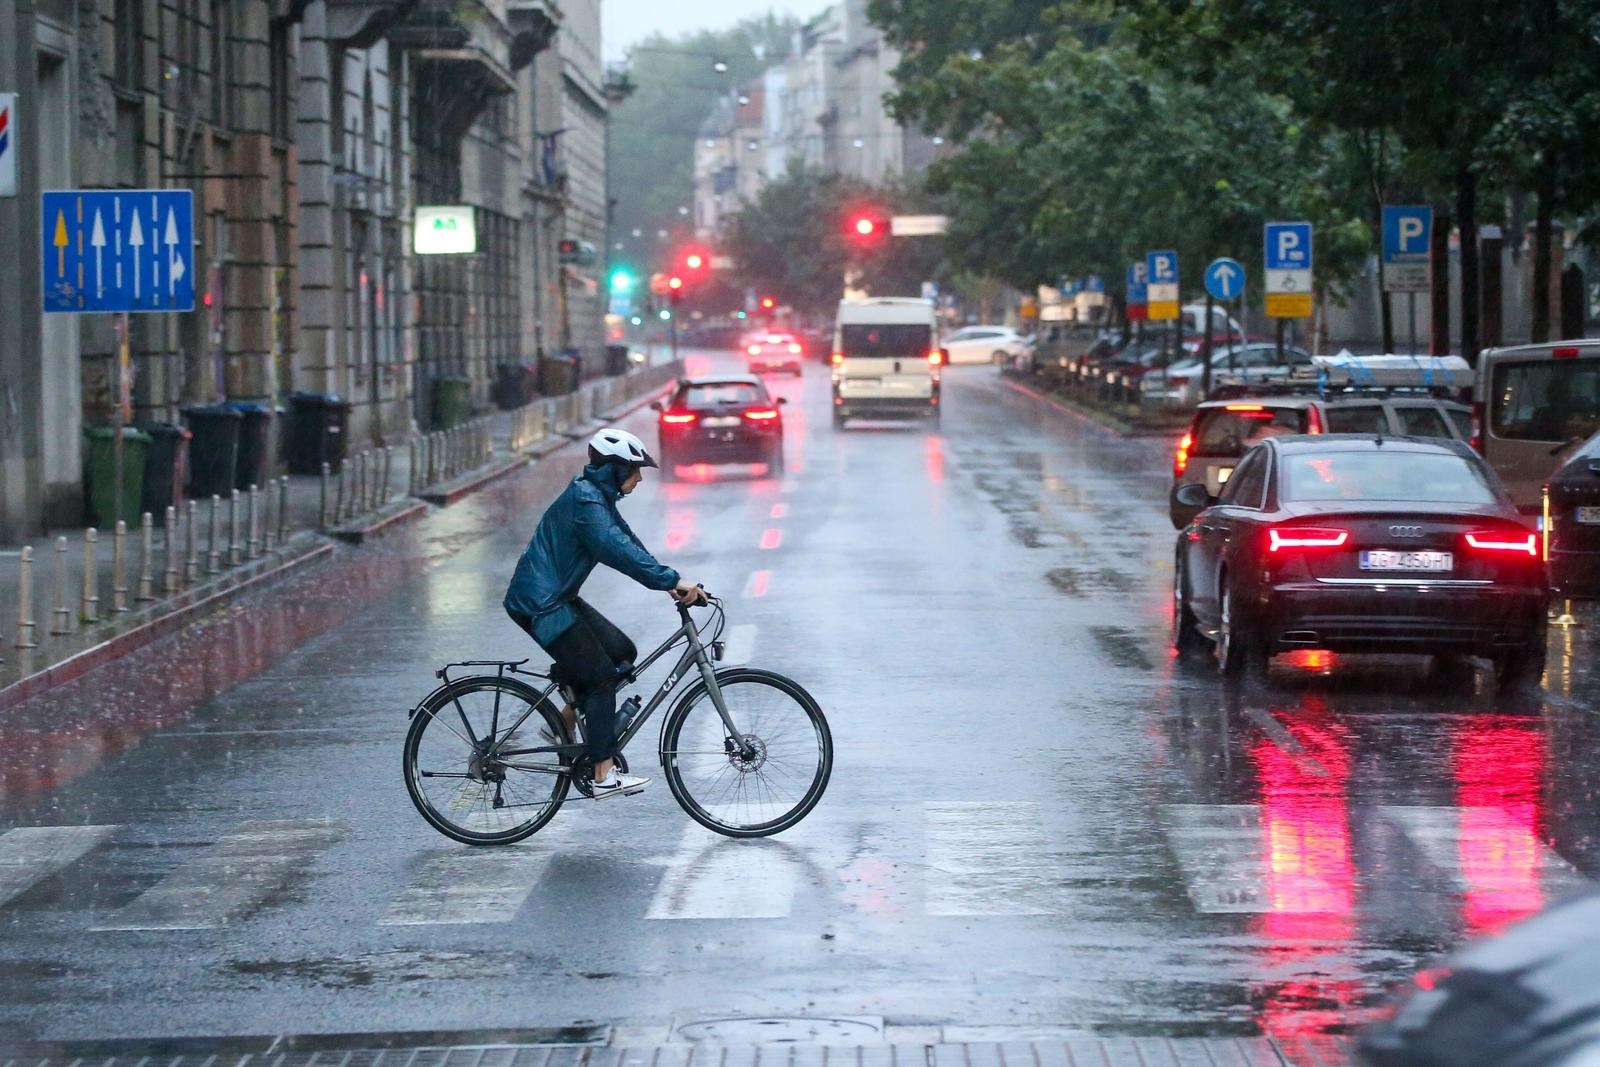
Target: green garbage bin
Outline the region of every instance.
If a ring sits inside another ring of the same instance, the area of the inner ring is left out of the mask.
[[[120,492],[115,483],[115,457],[117,430],[107,427],[86,429],[85,477],[86,517],[88,524],[101,529],[111,529],[119,518],[134,527],[139,525],[147,449],[153,440],[150,435],[132,428],[122,429],[122,474]]]
[[[441,376],[433,379],[434,429],[448,429],[465,424],[471,416],[471,381],[468,377],[450,376]]]

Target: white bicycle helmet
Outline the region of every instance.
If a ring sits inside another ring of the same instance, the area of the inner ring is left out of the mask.
[[[631,467],[658,467],[657,463],[649,454],[640,438],[629,432],[615,427],[607,427],[597,432],[588,444],[591,450],[604,459]]]

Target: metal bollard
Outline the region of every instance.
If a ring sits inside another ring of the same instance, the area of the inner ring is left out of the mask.
[[[52,612],[53,620],[50,633],[55,634],[65,634],[71,632],[71,611],[67,603],[67,559],[68,545],[66,536],[59,536],[56,541],[55,550],[54,600],[56,605]]]
[[[393,447],[385,445],[382,451],[382,478],[379,502],[380,506],[387,504],[390,498],[390,492],[393,456]]]
[[[24,546],[21,550],[19,576],[19,597],[17,627],[17,634],[14,644],[15,648],[24,649],[37,647],[35,630],[36,624],[32,617],[31,590],[31,575],[33,560],[33,550],[31,546]]]
[[[257,484],[253,483],[248,487],[245,526],[245,542],[244,559],[253,561],[259,554],[259,492]]]
[[[408,464],[407,495],[414,495],[418,488],[417,480],[418,472],[418,440],[414,438],[407,442],[408,448]]]
[[[198,579],[200,569],[195,536],[198,502],[192,499],[187,501],[185,523],[185,563],[183,581],[185,585],[191,584]]]
[[[97,593],[96,548],[98,536],[96,528],[92,527],[85,530],[85,563],[80,617],[84,623],[92,623],[98,621],[98,609],[99,599]]]
[[[153,572],[153,515],[146,511],[141,517],[141,557],[140,574],[138,582],[137,600],[143,601],[155,600]]]
[[[126,522],[119,519],[114,526],[113,535],[113,596],[112,609],[115,614],[127,611],[127,588],[125,580],[125,562]]]
[[[280,492],[277,541],[280,546],[286,541],[289,521],[289,505],[290,483],[289,476],[285,475],[280,478]]]
[[[321,463],[319,509],[318,526],[319,530],[326,530],[328,523],[329,483],[331,469],[329,463],[325,461]]]
[[[240,562],[241,554],[240,528],[241,514],[241,498],[239,490],[235,488],[230,491],[229,506],[229,536],[227,557],[229,566],[235,566]]]
[[[354,463],[348,458],[341,464],[336,483],[336,496],[333,508],[333,521],[335,525],[343,522],[346,496],[346,486],[349,479],[350,469]]]
[[[360,454],[357,475],[357,491],[356,498],[357,506],[353,510],[357,513],[363,513],[369,510],[369,500],[371,477],[371,451],[364,449]]]
[[[175,507],[170,506],[165,509],[164,520],[165,527],[164,540],[165,565],[164,570],[164,593],[169,596],[177,592],[179,585],[179,578],[176,535],[177,511]]]
[[[261,524],[259,534],[258,552],[263,554],[271,551],[273,547],[273,533],[275,528],[273,517],[277,491],[277,483],[275,479],[269,481],[262,492],[261,509]]]
[[[214,575],[220,572],[221,566],[221,553],[219,548],[220,526],[220,497],[214,493],[211,497],[210,510],[209,539],[206,570],[209,575]]]

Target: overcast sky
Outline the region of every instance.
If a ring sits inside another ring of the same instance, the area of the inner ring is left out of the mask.
[[[706,29],[720,29],[732,26],[745,17],[764,14],[769,11],[808,18],[828,7],[831,0],[674,0],[602,0],[602,47],[605,60],[623,59],[629,46],[658,31],[671,37]]]

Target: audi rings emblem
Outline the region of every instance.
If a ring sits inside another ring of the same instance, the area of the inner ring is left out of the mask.
[[[1417,525],[1390,525],[1388,529],[1391,536],[1398,538],[1420,538],[1424,536],[1423,526]]]

